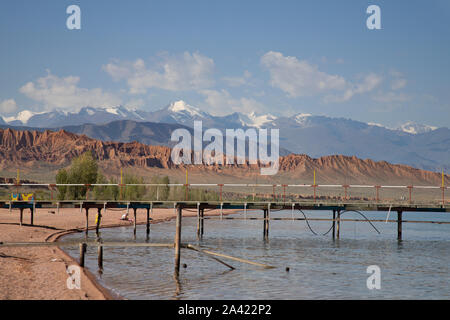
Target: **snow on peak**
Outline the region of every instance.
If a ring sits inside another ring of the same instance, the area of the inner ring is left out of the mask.
[[[249,114],[240,114],[239,120],[243,126],[254,127],[260,128],[265,124],[273,121],[277,119],[278,118],[270,114],[258,115],[254,112],[254,111]]]
[[[308,118],[312,116],[312,114],[306,113],[300,113],[295,116],[295,120],[298,124],[303,125],[305,125],[307,122]]]
[[[175,113],[183,113],[188,114],[191,116],[202,116],[203,114],[201,110],[188,104],[184,101],[183,100],[179,100],[174,102],[169,105],[168,110]]]
[[[118,108],[114,107],[108,107],[110,108],[105,108],[106,112],[117,115],[119,115],[118,110]]]
[[[4,117],[4,120],[8,123],[14,121],[19,121],[23,123],[24,124],[26,124],[30,118],[36,114],[38,114],[28,110],[24,110],[20,112],[14,117]]]
[[[373,122],[368,122],[367,124],[370,126],[374,126],[384,128],[388,128],[383,125],[379,123]]]
[[[437,127],[433,126],[426,125],[420,124],[410,121],[398,126],[398,130],[412,134],[417,134],[429,132],[437,129]]]

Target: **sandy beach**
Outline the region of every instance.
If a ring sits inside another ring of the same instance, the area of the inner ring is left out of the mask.
[[[0,300],[19,300],[101,300],[114,298],[107,290],[96,283],[95,278],[88,270],[82,268],[81,281],[81,289],[68,289],[66,283],[68,276],[66,270],[69,265],[79,264],[58,247],[32,247],[24,248],[0,247]],[[6,209],[0,209],[0,242],[31,242],[54,241],[62,234],[69,232],[73,229],[85,229],[85,213],[77,209],[60,209],[58,213],[54,210],[48,209],[38,209],[34,216],[34,226],[28,225],[30,221],[29,209],[24,211],[24,224],[19,226],[19,211],[14,209],[11,213]],[[120,226],[133,226],[131,222],[119,220],[125,211],[116,211],[109,210],[102,216],[101,228]],[[153,209],[152,224],[170,220],[176,217],[173,209]],[[140,209],[137,215],[137,224],[146,224],[146,209]],[[95,223],[95,211],[89,213],[89,225],[93,227]],[[184,211],[182,216],[196,216],[196,212]],[[218,215],[220,211],[210,211],[204,215]],[[224,214],[229,214],[233,210],[224,210]],[[133,215],[131,209],[130,219]]]

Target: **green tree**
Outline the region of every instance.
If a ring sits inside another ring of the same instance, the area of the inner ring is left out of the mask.
[[[122,200],[141,200],[143,199],[145,194],[146,194],[146,187],[144,186],[130,186],[128,185],[122,188]],[[131,174],[125,174],[123,178],[124,185],[125,184],[143,184],[145,183],[143,178],[142,177],[138,177]]]
[[[56,183],[59,184],[67,184],[68,182],[68,174],[66,169],[61,169],[57,172],[56,179]],[[67,187],[65,186],[61,186],[57,187],[58,192],[57,196],[58,200],[64,200],[66,196],[67,191]]]
[[[169,188],[170,181],[168,176],[161,177],[159,176],[155,176],[151,178],[151,184],[160,184],[165,186],[153,186],[149,187],[148,195],[150,199],[154,200],[163,201],[167,200],[169,196],[170,192],[170,186]]]
[[[79,184],[91,184],[96,183],[98,174],[98,166],[91,152],[86,152],[72,160],[70,168],[68,170],[64,169],[59,170],[56,176],[56,183]],[[71,186],[67,187],[58,187],[58,199],[63,200],[63,199],[74,200],[83,199],[86,197],[87,187],[83,186]]]

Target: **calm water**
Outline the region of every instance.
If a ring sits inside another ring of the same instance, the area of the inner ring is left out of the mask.
[[[183,218],[182,241],[227,254],[275,266],[275,269],[263,269],[259,267],[226,260],[237,269],[230,271],[224,266],[209,258],[190,250],[181,249],[181,263],[186,263],[188,267],[181,270],[178,284],[173,279],[173,249],[161,248],[104,248],[104,270],[102,275],[97,274],[97,248],[87,248],[86,265],[93,273],[98,275],[101,284],[128,299],[450,299],[450,225],[403,223],[403,242],[396,241],[396,224],[380,222],[374,224],[381,233],[377,233],[367,222],[341,222],[341,239],[332,241],[331,234],[324,236],[313,235],[304,221],[271,221],[269,240],[265,242],[262,236],[262,221],[240,220],[205,220],[205,233],[202,241],[196,240],[196,218]],[[151,225],[150,242],[173,242],[175,225],[175,221]],[[133,227],[103,229],[100,236],[103,241],[133,241]],[[368,265],[378,265],[381,270],[381,290],[367,290],[366,281],[369,276],[366,272]],[[403,213],[403,220],[433,220],[450,221],[450,215],[443,213]],[[330,229],[331,222],[310,221],[311,227],[318,233],[323,233]],[[139,226],[136,242],[146,242],[145,226]],[[84,232],[64,237],[62,241],[85,240]],[[306,212],[307,216],[330,218],[331,212]],[[272,212],[271,217],[291,217],[291,211]],[[386,213],[367,213],[368,218],[385,219]],[[71,255],[78,259],[78,247],[65,249]],[[362,218],[354,213],[344,213],[341,218]],[[96,240],[95,232],[90,232],[89,239]],[[248,213],[247,217],[263,215],[261,213]],[[391,213],[391,218],[396,218],[396,213]],[[290,272],[284,271],[288,265]]]

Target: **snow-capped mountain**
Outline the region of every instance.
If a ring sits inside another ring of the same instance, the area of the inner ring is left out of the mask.
[[[25,111],[20,111],[16,116],[8,117],[4,117],[2,118],[4,122],[9,124],[12,125],[24,125],[28,123],[29,119],[33,117],[35,115],[40,114],[38,113],[27,110],[23,110]]]
[[[86,107],[77,112],[70,112],[58,110],[40,113],[23,111],[14,117],[2,118],[9,126],[22,126],[42,128],[63,128],[69,131],[91,135],[96,132],[93,138],[109,139],[126,139],[134,139],[145,143],[154,142],[163,143],[170,131],[177,126],[192,128],[195,120],[202,120],[204,130],[208,128],[228,129],[247,128],[279,128],[280,148],[296,153],[304,153],[314,157],[338,154],[391,162],[411,165],[419,168],[434,170],[450,168],[450,128],[440,128],[408,122],[396,128],[390,128],[377,123],[366,123],[343,118],[335,118],[301,113],[288,117],[278,117],[268,114],[246,114],[237,112],[224,116],[214,116],[181,100],[174,102],[159,110],[151,112],[130,109],[121,106],[112,108],[100,108]],[[126,130],[123,134],[113,133],[115,130]],[[171,124],[167,128],[158,126],[160,124]],[[117,120],[121,123],[106,124]]]
[[[193,127],[193,120],[205,120],[211,117],[208,113],[204,112],[199,109],[195,107],[190,105],[183,100],[179,100],[172,103],[165,108],[153,112],[149,112],[147,119],[149,121],[158,122],[175,123],[186,124]]]
[[[409,121],[397,127],[399,128],[397,129],[411,134],[417,134],[429,132],[437,129],[438,127],[420,124],[410,121]]]
[[[243,127],[251,127],[260,128],[271,123],[273,121],[277,119],[278,118],[270,114],[257,115],[255,112],[251,112],[250,114],[246,114],[238,113],[240,122]]]
[[[370,122],[369,121],[368,125],[382,127],[391,130],[395,130],[411,134],[418,134],[430,132],[434,130],[438,129],[438,127],[415,123],[417,122],[408,121],[396,127],[392,128],[378,123]]]
[[[147,113],[142,111],[130,109],[122,106],[116,107],[102,108],[86,107],[82,108],[77,112],[68,112],[70,111],[56,109],[48,112],[40,112],[38,113],[26,110],[19,112],[16,116],[10,117],[2,117],[5,123],[12,126],[23,126],[47,128],[51,128],[69,125],[78,125],[86,123],[95,123],[102,124],[117,120],[132,120],[141,121],[146,120]]]

